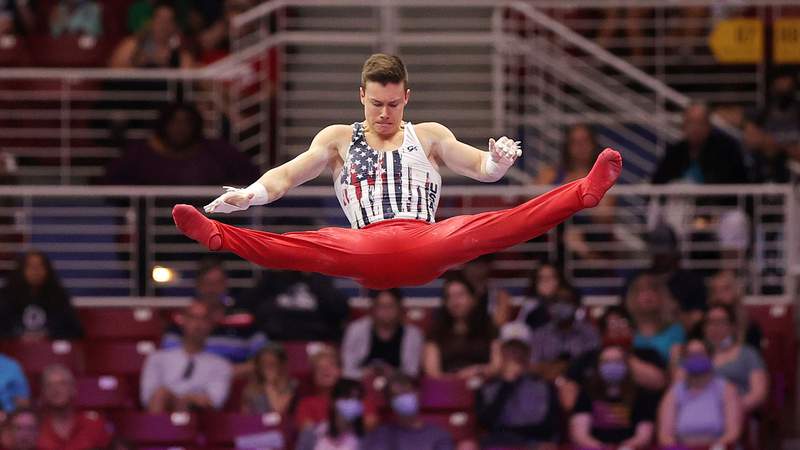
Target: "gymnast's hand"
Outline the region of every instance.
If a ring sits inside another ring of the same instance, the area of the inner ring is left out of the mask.
[[[236,211],[242,211],[248,209],[255,194],[252,192],[246,192],[246,190],[228,186],[224,186],[225,192],[203,208],[206,213],[230,213]]]
[[[514,141],[505,136],[503,136],[496,141],[492,138],[489,139],[489,151],[491,160],[499,166],[510,167],[522,153],[519,141]]]

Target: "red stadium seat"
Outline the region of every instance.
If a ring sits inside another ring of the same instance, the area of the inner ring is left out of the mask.
[[[156,340],[160,338],[165,328],[165,322],[159,311],[149,308],[84,308],[79,310],[80,319],[85,329],[87,338],[98,339],[139,340]]]
[[[198,421],[196,416],[186,413],[160,414],[149,414],[140,412],[127,411],[114,414],[114,422],[116,426],[116,434],[124,438],[132,441],[142,446],[195,446],[198,435]]]
[[[105,376],[92,376],[79,378],[77,381],[77,406],[81,409],[94,409],[111,410],[133,408],[136,404],[134,393],[125,377]]]
[[[242,405],[242,394],[249,381],[247,377],[239,377],[233,379],[225,405],[224,410],[231,412],[237,412],[241,411]]]
[[[302,377],[311,373],[311,364],[310,362],[311,356],[324,346],[334,346],[330,343],[302,341],[290,341],[282,343],[285,349],[287,354],[289,372],[295,376]]]
[[[36,66],[55,67],[101,67],[106,65],[114,43],[107,39],[95,39],[84,36],[79,37],[66,35],[55,38],[45,34],[30,37],[30,45],[34,50],[33,59]]]
[[[88,345],[86,368],[88,373],[99,375],[138,375],[141,371],[144,360],[148,355],[157,349],[156,342],[144,340],[135,342],[112,341],[108,342],[93,342]]]
[[[465,411],[448,413],[426,413],[422,414],[422,419],[427,423],[439,426],[449,431],[456,442],[467,440],[475,439],[477,427],[475,417],[471,412]]]
[[[84,348],[82,342],[56,340],[58,341],[38,340],[36,341],[10,341],[0,343],[0,352],[17,359],[27,374],[38,376],[46,366],[57,363],[64,365],[77,374],[84,373]]]
[[[467,386],[465,381],[455,378],[449,378],[435,379],[425,378],[421,381],[419,390],[420,394],[421,408],[426,411],[440,411],[469,410],[473,409],[475,394]]]
[[[201,429],[204,435],[206,443],[211,446],[222,447],[234,447],[237,438],[255,437],[255,435],[270,442],[280,443],[278,447],[285,448],[286,444],[285,436],[287,436],[285,425],[278,414],[246,415],[234,413],[217,413],[211,412],[203,414],[200,418]]]
[[[0,67],[23,67],[30,66],[32,61],[31,55],[28,43],[25,39],[5,36],[0,38]]]
[[[408,308],[406,312],[406,322],[415,325],[421,329],[424,333],[428,333],[432,329],[435,309],[430,307],[415,307],[413,308]]]

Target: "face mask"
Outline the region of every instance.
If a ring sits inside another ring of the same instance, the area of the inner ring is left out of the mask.
[[[628,370],[626,364],[622,361],[610,361],[601,363],[599,367],[599,372],[601,377],[605,382],[615,384],[620,382],[625,379]]]
[[[694,376],[708,374],[713,368],[712,363],[708,356],[700,354],[687,356],[683,361],[682,365],[688,374]]]
[[[733,338],[734,337],[728,336],[723,339],[720,342],[717,346],[718,350],[722,350],[722,351],[732,348],[735,343],[735,342]]]
[[[551,305],[549,309],[550,314],[555,321],[561,322],[565,322],[569,321],[573,319],[576,311],[576,307],[570,303],[562,302],[556,302]]]
[[[407,417],[416,415],[419,409],[418,399],[415,393],[405,393],[407,394],[402,394],[395,397],[391,400],[391,406],[394,412],[400,416]]]
[[[335,407],[338,414],[343,417],[346,421],[350,422],[362,416],[363,412],[363,405],[361,401],[357,399],[338,399],[335,403]]]

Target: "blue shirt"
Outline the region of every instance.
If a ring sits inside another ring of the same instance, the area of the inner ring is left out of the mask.
[[[267,344],[268,340],[265,334],[252,327],[239,327],[219,326],[212,331],[206,341],[205,351],[224,358],[233,363],[245,362],[252,357],[263,347]],[[171,349],[180,347],[182,342],[182,330],[176,326],[169,326],[162,338],[161,349]]]
[[[649,348],[657,351],[665,361],[670,361],[670,350],[672,345],[682,343],[686,340],[685,331],[681,324],[675,323],[657,334],[652,336],[646,337],[638,333],[635,336],[633,344],[635,348]]]
[[[16,399],[20,398],[28,400],[30,396],[30,391],[29,386],[21,367],[17,361],[0,354],[0,406],[4,412],[13,412],[16,408]]]

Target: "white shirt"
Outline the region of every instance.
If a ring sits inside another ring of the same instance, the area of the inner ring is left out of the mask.
[[[145,360],[141,377],[141,402],[146,405],[156,390],[161,387],[165,387],[175,395],[185,395],[191,393],[205,393],[209,398],[214,408],[221,408],[226,400],[230,388],[232,373],[232,366],[228,361],[214,354],[203,352],[190,355],[181,347],[159,350],[149,355]],[[187,370],[191,357],[193,361],[193,369]]]

